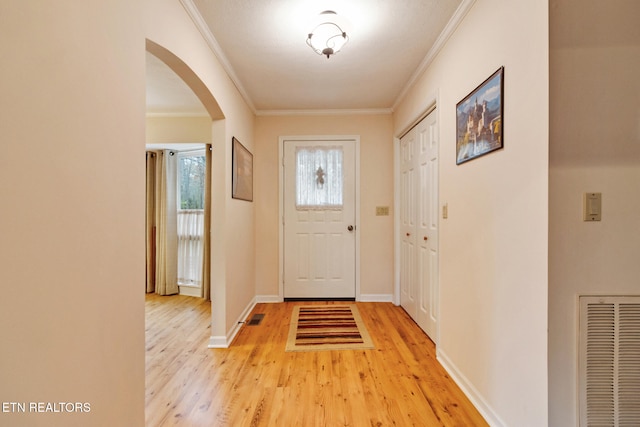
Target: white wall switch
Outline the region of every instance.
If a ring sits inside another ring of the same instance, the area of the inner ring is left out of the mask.
[[[584,193],[583,202],[583,221],[601,221],[602,209],[602,200],[601,193]]]

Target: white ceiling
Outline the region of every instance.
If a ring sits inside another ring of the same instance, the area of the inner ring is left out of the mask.
[[[180,0],[196,23],[247,102],[256,113],[266,114],[283,111],[372,110],[392,110],[414,79],[428,64],[475,0]],[[149,112],[164,113],[173,109],[180,114],[197,111],[204,115],[204,109],[195,95],[182,93],[187,87],[160,61],[148,54],[147,99]],[[348,21],[347,31],[350,39],[341,52],[328,59],[315,53],[305,43],[313,18],[323,10],[332,10]]]

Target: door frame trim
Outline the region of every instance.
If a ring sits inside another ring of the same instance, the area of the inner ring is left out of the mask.
[[[354,143],[355,155],[355,225],[356,229],[355,238],[355,300],[359,301],[361,296],[360,285],[360,178],[360,135],[295,135],[293,136],[280,136],[278,145],[279,177],[279,205],[278,215],[279,239],[278,296],[278,301],[284,301],[284,147],[285,141],[349,141]]]

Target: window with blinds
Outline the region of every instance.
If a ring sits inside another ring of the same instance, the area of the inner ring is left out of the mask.
[[[206,158],[203,150],[193,152],[183,152],[179,154],[178,161],[177,233],[178,237],[178,260],[177,269],[179,285],[200,287],[202,282],[204,241],[204,197],[206,170]]]

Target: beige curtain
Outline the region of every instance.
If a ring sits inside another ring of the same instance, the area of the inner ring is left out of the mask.
[[[205,150],[206,166],[204,209],[204,224],[203,247],[203,268],[201,292],[201,297],[207,300],[210,300],[211,253],[211,246],[210,242],[211,232],[211,187],[212,171],[211,167],[212,163],[212,150],[211,145],[207,145]]]
[[[146,152],[146,243],[146,293],[155,292],[156,247],[155,202],[156,162],[157,157],[155,152]]]
[[[176,192],[177,156],[169,150],[155,152],[157,156],[156,165],[155,196],[156,252],[155,287],[155,293],[162,295],[170,295],[179,293],[177,282],[177,209]]]

